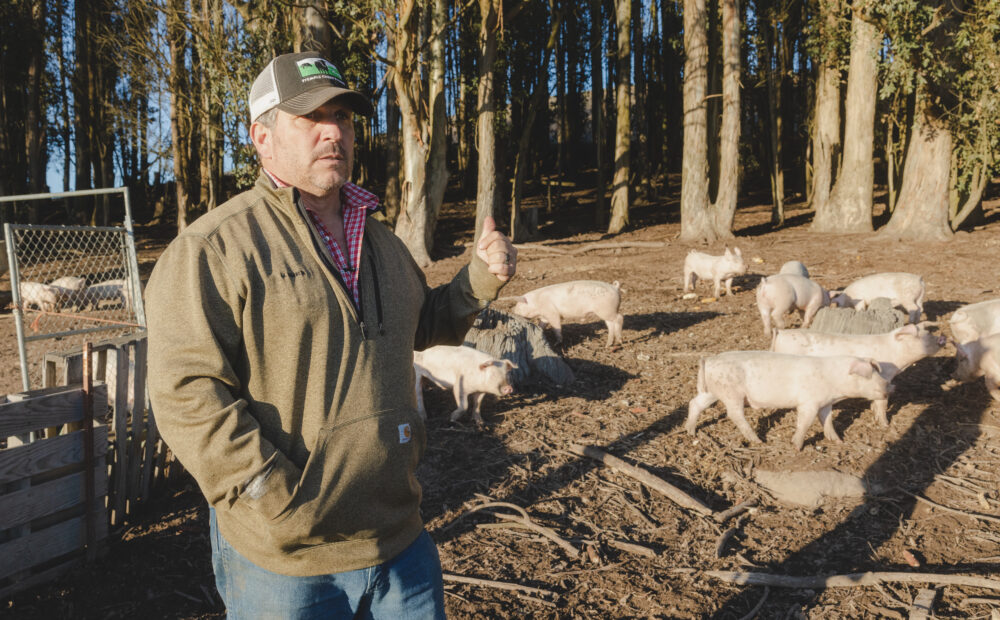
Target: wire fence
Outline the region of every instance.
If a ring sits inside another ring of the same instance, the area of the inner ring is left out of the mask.
[[[24,388],[44,386],[43,357],[51,351],[78,348],[86,341],[92,342],[136,334],[144,331],[145,319],[132,234],[128,227],[48,226],[5,224],[5,237],[10,265],[12,292]]]

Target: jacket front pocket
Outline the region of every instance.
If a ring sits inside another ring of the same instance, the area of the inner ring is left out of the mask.
[[[419,509],[421,491],[414,472],[425,445],[425,433],[422,421],[409,408],[383,411],[322,430],[317,445],[306,466],[287,513],[269,525],[271,535],[284,552],[288,553],[315,545],[345,540],[368,539],[388,534],[409,521]]]

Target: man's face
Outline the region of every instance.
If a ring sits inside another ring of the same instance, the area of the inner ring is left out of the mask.
[[[297,116],[278,110],[273,129],[254,122],[251,135],[265,167],[283,181],[306,193],[322,198],[338,191],[349,180],[353,166],[353,151],[355,135],[352,109],[334,101],[329,101],[305,116]]]

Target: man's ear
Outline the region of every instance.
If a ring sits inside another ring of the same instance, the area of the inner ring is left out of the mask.
[[[271,130],[261,123],[257,122],[253,122],[250,127],[250,137],[257,151],[259,156],[262,161],[272,158],[272,141]]]

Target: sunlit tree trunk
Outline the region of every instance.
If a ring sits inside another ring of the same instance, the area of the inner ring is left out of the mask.
[[[840,73],[837,67],[837,60],[828,52],[823,52],[817,62],[816,92],[812,140],[812,176],[811,203],[818,219],[820,211],[825,211],[840,152]],[[839,0],[821,0],[819,4],[820,12],[818,20],[823,31],[821,36],[824,40],[833,35],[840,14]]]
[[[860,7],[855,7],[852,22],[851,46],[846,105],[843,162],[829,199],[824,208],[816,212],[811,229],[818,232],[868,232],[872,230],[874,175],[873,149],[874,143],[874,122],[877,91],[876,50],[881,38],[878,29],[859,15]]]
[[[881,233],[896,238],[927,240],[947,240],[953,236],[949,223],[949,200],[952,136],[947,123],[933,116],[926,109],[915,114],[913,131],[906,156],[901,187],[896,208],[890,220]]]
[[[496,191],[495,128],[496,105],[494,90],[494,68],[497,50],[497,29],[499,20],[500,0],[479,0],[481,15],[479,42],[480,55],[479,73],[477,134],[478,158],[477,203],[475,228],[477,239],[482,227],[483,218],[493,216],[496,211]]]
[[[617,58],[617,71],[618,77],[616,101],[617,106],[616,117],[615,162],[614,168],[613,189],[611,201],[611,216],[607,233],[616,234],[622,231],[629,224],[629,191],[631,130],[630,61],[631,0],[615,0],[616,18],[618,35]]]

